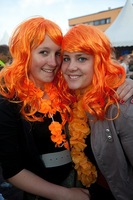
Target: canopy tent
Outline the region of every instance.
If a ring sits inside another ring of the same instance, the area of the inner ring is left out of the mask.
[[[107,35],[111,42],[113,47],[120,47],[133,46],[133,8],[131,0],[127,0],[124,7],[122,9],[115,21],[112,24],[105,32],[106,36]]]
[[[8,46],[9,37],[8,33],[5,31],[3,35],[3,36],[0,41],[0,45],[3,44],[7,44]]]

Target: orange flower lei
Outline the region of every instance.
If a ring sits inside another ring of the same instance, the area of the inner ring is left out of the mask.
[[[64,128],[64,126],[67,120],[67,115],[70,109],[68,108],[70,107],[63,103],[59,95],[58,89],[56,87],[53,83],[45,83],[43,92],[41,89],[37,88],[35,88],[33,83],[31,81],[30,83],[28,93],[28,95],[26,95],[22,93],[19,94],[20,99],[24,102],[28,102],[28,106],[31,108],[30,113],[26,114],[22,112],[26,119],[30,121],[43,121],[43,117],[41,115],[40,117],[36,116],[36,112],[42,113],[44,116],[44,117],[48,116],[47,117],[51,118],[51,124],[49,125],[49,129],[51,132],[51,139],[55,144],[56,147],[65,146],[65,148],[69,149],[69,147],[68,142],[66,138],[66,134],[62,132]],[[53,115],[57,113],[55,112],[59,112],[61,116],[62,119],[62,123],[60,123],[56,121],[54,121]],[[49,98],[50,99],[43,99],[44,92],[45,91]],[[26,88],[25,85],[25,81],[24,83],[24,87]]]
[[[75,165],[76,166],[74,166],[77,172],[78,180],[80,180],[84,186],[88,187],[93,183],[96,181],[97,176],[97,172],[95,166],[89,161],[84,152],[85,146],[86,148],[85,140],[90,133],[90,129],[88,124],[87,123],[87,117],[85,112],[82,107],[82,102],[80,99],[77,104],[77,102],[73,104],[73,118],[71,122],[69,122],[69,127],[68,125],[70,137],[70,143],[71,153],[72,159]]]
[[[59,96],[57,88],[51,83],[46,83],[45,86],[45,90],[48,95],[51,98],[49,99],[42,99],[41,106],[39,112],[44,113],[48,115],[48,117],[52,118],[52,121],[50,125],[49,124],[49,129],[51,132],[51,139],[55,144],[56,147],[65,146],[65,148],[69,149],[69,147],[68,142],[66,138],[66,134],[64,133],[63,135],[62,132],[63,128],[66,122],[66,118],[65,114],[67,112],[66,109],[64,113],[64,111],[62,107],[61,100]],[[60,122],[54,121],[54,120],[53,116],[57,111],[60,112],[62,120],[62,124],[58,123]]]

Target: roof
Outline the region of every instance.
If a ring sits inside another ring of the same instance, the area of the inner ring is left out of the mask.
[[[111,42],[113,47],[120,47],[129,46],[133,46],[133,8],[131,0],[127,0],[124,7],[123,7],[121,11],[114,22],[112,24],[105,32],[106,36],[107,35]]]

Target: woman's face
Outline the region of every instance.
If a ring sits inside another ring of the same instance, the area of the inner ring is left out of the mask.
[[[42,89],[44,89],[44,83],[47,82],[52,82],[56,74],[56,73],[60,67],[61,63],[61,58],[60,53],[61,47],[57,45],[51,40],[49,36],[46,35],[45,39],[44,40],[37,48],[32,50],[32,54],[31,63],[29,70],[29,78],[35,83],[36,87],[38,87]]]
[[[64,51],[63,55],[62,72],[67,83],[69,88],[74,90],[78,89],[82,89],[85,88],[90,85],[91,81],[92,81],[93,73],[94,57],[91,55],[86,54],[82,52],[74,52],[72,53]]]

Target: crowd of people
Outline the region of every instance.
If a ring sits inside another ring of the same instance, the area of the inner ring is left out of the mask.
[[[23,191],[23,200],[43,200],[47,199],[56,200],[95,200],[100,198],[104,200],[129,200],[133,196],[132,171],[132,136],[131,132],[132,124],[132,110],[133,80],[126,79],[126,74],[124,68],[111,59],[111,45],[107,37],[95,27],[87,25],[81,25],[71,28],[64,37],[61,30],[57,24],[40,16],[27,19],[18,25],[10,39],[9,44],[9,48],[12,59],[10,64],[3,67],[0,74],[0,160],[3,176],[6,181]]]
[[[120,65],[124,67],[126,73],[126,77],[129,78],[133,79],[132,78],[133,72],[133,67],[132,69],[133,63],[133,57],[132,53],[130,54],[126,54],[128,53],[121,55],[120,57],[115,59]]]

